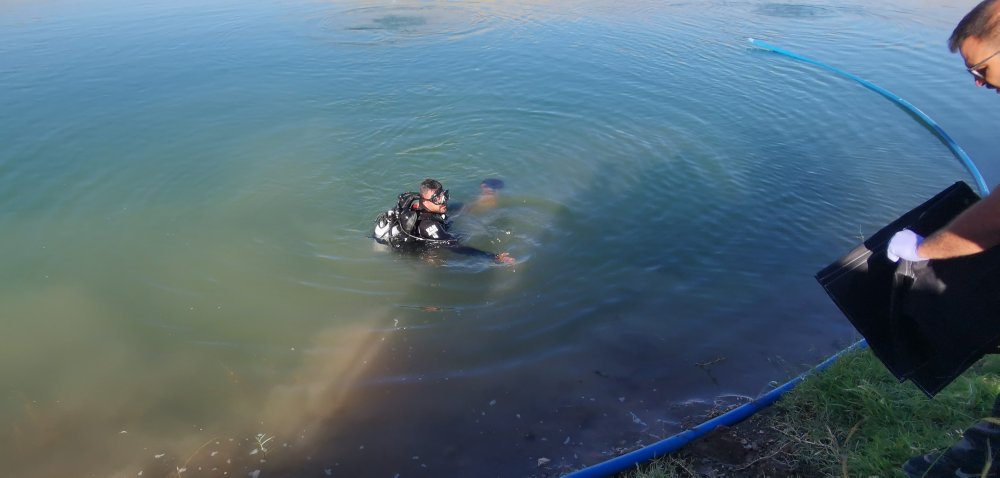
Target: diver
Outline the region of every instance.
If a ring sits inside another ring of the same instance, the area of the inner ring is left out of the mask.
[[[487,258],[498,263],[513,264],[516,260],[506,252],[495,254],[460,244],[458,239],[447,231],[450,224],[447,217],[449,193],[438,180],[426,179],[421,183],[419,192],[408,192],[400,194],[395,207],[382,213],[376,218],[373,235],[375,241],[396,250],[425,250],[429,248],[444,248],[459,254]]]

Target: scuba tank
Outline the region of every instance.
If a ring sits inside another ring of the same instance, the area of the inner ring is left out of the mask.
[[[400,194],[397,204],[396,213],[398,224],[402,231],[409,235],[417,236],[416,226],[421,208],[420,203],[421,197],[419,193],[412,192]],[[418,206],[414,208],[414,203]]]
[[[377,242],[397,247],[406,242],[412,237],[416,237],[416,224],[418,216],[418,211],[413,209],[414,202],[420,200],[420,193],[400,193],[396,207],[379,214],[375,221],[373,236]]]

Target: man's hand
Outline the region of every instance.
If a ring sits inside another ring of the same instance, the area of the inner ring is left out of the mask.
[[[511,256],[506,252],[502,252],[504,253],[497,254],[495,259],[497,263],[506,264],[512,264],[516,262],[515,258]]]
[[[895,234],[891,239],[888,245],[887,252],[887,256],[891,261],[896,262],[900,259],[915,262],[928,260],[918,254],[917,249],[924,239],[923,237],[908,229],[903,229]]]

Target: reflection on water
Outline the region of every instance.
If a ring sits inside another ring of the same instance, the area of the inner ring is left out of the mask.
[[[309,476],[556,475],[677,432],[684,417],[758,394],[856,339],[851,329],[812,281],[812,274],[872,230],[965,174],[943,145],[895,106],[815,69],[746,47],[745,37],[763,38],[858,73],[901,94],[942,123],[974,157],[985,155],[988,119],[966,122],[976,92],[950,80],[965,73],[931,38],[943,38],[968,7],[933,3],[910,6],[705,2],[571,3],[361,2],[108,2],[5,4],[0,23],[0,230],[0,301],[6,328],[0,339],[5,392],[0,407],[0,459],[10,476]],[[454,226],[471,247],[512,254],[522,261],[512,268],[445,254],[429,258],[378,253],[368,238],[373,217],[426,177],[442,179],[456,201],[473,202],[483,177],[505,180],[496,207],[457,214]]]

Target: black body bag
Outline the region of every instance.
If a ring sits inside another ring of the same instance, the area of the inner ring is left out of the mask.
[[[894,263],[887,258],[886,251],[890,239],[897,231],[908,228],[925,237],[938,230],[980,198],[965,182],[958,182],[886,226],[842,258],[818,272],[816,279],[864,338],[873,352],[899,381],[910,380],[931,398],[986,353],[995,353],[1000,342],[1000,246],[981,253],[953,259],[925,261],[915,263],[904,260]]]

